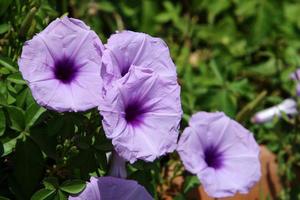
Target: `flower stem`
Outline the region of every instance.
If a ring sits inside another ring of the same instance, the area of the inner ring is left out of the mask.
[[[109,175],[112,176],[120,178],[126,178],[127,176],[126,164],[126,160],[121,157],[116,153],[118,152],[113,151],[110,160],[110,166]]]

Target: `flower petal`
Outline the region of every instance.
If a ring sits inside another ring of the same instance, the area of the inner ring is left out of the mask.
[[[158,73],[162,76],[171,76],[176,77],[176,69],[174,64],[170,56],[169,49],[162,39],[152,37],[144,33],[141,33],[129,31],[123,31],[112,35],[108,40],[108,42],[106,45],[106,49],[103,54],[103,67],[102,72],[103,78],[107,78],[106,83],[107,84],[113,80],[117,80],[126,74],[132,65],[138,66],[142,66],[146,68],[149,68]]]
[[[186,128],[180,138],[177,149],[185,167],[189,171],[197,175],[209,196],[217,198],[232,196],[237,192],[243,193],[247,193],[252,186],[258,181],[261,175],[259,157],[259,148],[252,135],[249,131],[233,120],[232,120],[223,113],[219,112],[214,113],[200,112],[193,115],[190,120],[188,129]]]
[[[83,111],[97,106],[101,98],[102,82],[100,74],[102,62],[101,58],[104,47],[100,40],[94,32],[80,20],[65,17],[56,20],[49,24],[47,28],[25,43],[19,62],[20,70],[24,78],[28,83],[34,98],[39,104],[46,107],[60,112],[69,111]]]
[[[110,90],[108,90],[103,102],[99,105],[100,112],[103,117],[103,124],[107,137],[111,138],[114,146],[119,155],[123,157],[132,163],[138,159],[147,161],[151,161],[160,156],[175,149],[178,135],[178,128],[182,113],[180,101],[180,88],[175,79],[166,79],[155,73],[151,69],[132,66],[127,74],[122,79],[118,80]],[[127,118],[130,113],[131,119]],[[136,120],[132,119],[136,116]]]
[[[149,193],[147,192],[145,188],[140,185],[135,181],[111,177],[98,177],[100,178],[91,177],[90,181],[87,185],[85,190],[77,196],[70,196],[68,200],[111,200],[120,199],[129,200],[134,199],[153,200]]]

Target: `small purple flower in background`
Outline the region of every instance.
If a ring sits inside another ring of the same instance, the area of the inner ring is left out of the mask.
[[[296,81],[297,81],[296,93],[298,97],[299,95],[300,97],[300,69],[297,69],[295,72],[290,75],[290,78]]]
[[[103,54],[103,65],[102,72],[103,80],[107,83],[104,85],[110,85],[111,81],[116,80],[122,77],[127,74],[131,66],[140,66],[151,69],[162,76],[170,76],[177,77],[176,68],[170,56],[169,50],[167,46],[163,40],[159,38],[152,37],[148,34],[135,32],[131,31],[123,31],[112,35],[105,46],[105,50]]]
[[[83,111],[97,106],[101,98],[102,80],[100,76],[101,63],[101,58],[104,47],[102,43],[96,34],[80,20],[65,17],[61,19],[57,19],[49,24],[47,28],[35,36],[31,40],[27,41],[23,47],[21,58],[19,60],[19,67],[23,77],[28,83],[34,98],[40,105],[60,112],[69,111]]]
[[[99,107],[100,112],[103,117],[103,126],[106,136],[111,139],[117,153],[124,158],[132,163],[139,159],[147,161],[152,161],[156,158],[167,153],[175,150],[178,136],[179,123],[181,119],[182,113],[180,98],[180,88],[176,81],[176,77],[163,78],[151,69],[132,66],[127,74],[123,78],[116,81],[113,87],[108,91]]]
[[[300,81],[300,69],[297,69],[295,72],[290,75],[290,78],[297,81]]]
[[[91,177],[90,182],[88,182],[86,187],[84,191],[77,196],[71,196],[67,199],[72,200],[119,200],[123,199],[132,200],[153,200],[149,193],[145,190],[145,188],[140,185],[135,181],[111,177],[98,177],[100,178]]]
[[[297,103],[292,99],[286,99],[281,103],[277,105],[266,109],[258,112],[251,118],[251,121],[254,123],[264,123],[272,120],[275,116],[280,117],[282,116],[282,113],[284,113],[288,115],[294,115],[298,114],[297,107]]]
[[[189,122],[189,127],[186,128],[180,138],[177,149],[181,159],[186,169],[192,173],[196,174],[208,195],[217,198],[232,196],[237,192],[243,193],[247,193],[252,186],[260,179],[261,173],[259,157],[259,147],[255,141],[252,134],[238,123],[231,119],[221,112],[212,113],[200,112],[193,115]]]

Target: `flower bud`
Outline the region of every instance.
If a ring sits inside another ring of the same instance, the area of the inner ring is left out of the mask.
[[[251,121],[254,123],[264,123],[272,120],[275,116],[280,117],[282,116],[282,113],[284,113],[291,116],[296,114],[298,113],[297,108],[297,103],[292,99],[286,99],[281,103],[277,105],[264,110],[258,112],[252,117]]]

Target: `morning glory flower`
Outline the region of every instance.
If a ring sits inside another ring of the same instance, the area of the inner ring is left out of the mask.
[[[212,197],[218,198],[232,196],[237,192],[243,193],[247,193],[252,186],[260,179],[261,173],[259,158],[259,147],[255,141],[253,135],[245,128],[221,112],[212,113],[200,112],[193,115],[189,122],[189,127],[186,128],[180,138],[177,150],[186,169],[192,173],[197,175],[206,192]]]
[[[59,112],[70,111],[84,111],[93,107],[97,107],[101,97],[102,81],[100,76],[101,58],[104,47],[102,43],[94,31],[93,31],[81,21],[73,18],[63,17],[63,18],[54,20],[46,28],[24,44],[21,56],[18,63],[23,77],[28,83],[34,98],[40,105]]]
[[[76,196],[69,196],[68,200],[119,200],[123,199],[132,200],[153,200],[153,199],[143,186],[139,185],[136,181],[117,178],[111,177],[101,177],[97,178],[95,177],[91,177],[90,182],[87,183],[86,187],[83,192]]]
[[[297,81],[296,92],[297,96],[300,96],[300,69],[297,69],[295,72],[290,75],[290,78],[296,81]]]
[[[106,86],[127,74],[131,66],[140,66],[151,69],[161,75],[166,77],[170,76],[177,77],[176,68],[170,56],[169,50],[167,46],[163,40],[159,38],[152,37],[148,34],[130,31],[122,31],[112,35],[108,40],[103,55],[103,60],[102,75]]]
[[[251,119],[252,122],[255,123],[264,123],[272,120],[275,116],[280,117],[281,117],[284,112],[287,115],[292,116],[298,114],[297,108],[297,104],[295,100],[291,99],[285,99],[283,102],[277,105],[263,110],[256,113]]]
[[[179,123],[181,119],[182,113],[180,98],[180,88],[176,81],[176,77],[164,78],[149,68],[131,66],[129,72],[122,78],[115,82],[114,86],[108,91],[99,107],[100,113],[103,117],[103,126],[106,136],[111,139],[116,152],[122,157],[132,163],[139,159],[150,162],[158,157],[175,150],[178,136]]]
[[[290,78],[297,81],[300,81],[300,69],[297,69],[295,72],[290,75]]]

